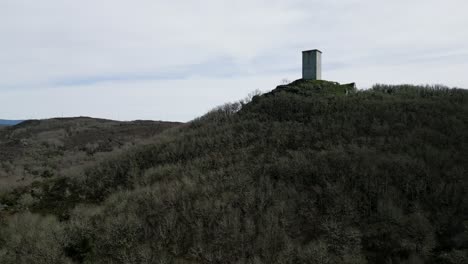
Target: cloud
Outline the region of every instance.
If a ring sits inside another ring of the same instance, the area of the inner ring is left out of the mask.
[[[362,87],[368,87],[376,82],[442,83],[453,86],[468,87],[468,77],[465,73],[468,68],[468,32],[465,28],[468,23],[468,17],[463,13],[468,7],[466,0],[415,0],[411,1],[355,0],[333,0],[327,1],[307,0],[243,0],[231,1],[209,0],[198,1],[120,0],[43,0],[0,1],[0,72],[0,117],[5,118],[22,118],[29,113],[37,117],[59,116],[62,112],[113,118],[137,119],[146,116],[156,119],[188,120],[199,114],[199,102],[187,101],[183,108],[175,109],[165,104],[154,106],[146,99],[157,92],[157,97],[177,101],[177,96],[198,98],[200,102],[212,105],[210,94],[202,94],[207,85],[219,85],[211,89],[231,97],[215,97],[219,104],[237,99],[245,88],[237,88],[227,82],[242,84],[251,90],[271,85],[270,90],[282,78],[300,78],[301,50],[318,48],[324,51],[324,77],[335,81],[356,82]],[[68,100],[67,96],[74,96],[83,100],[89,96],[96,100],[96,107],[79,104],[64,105],[62,110],[49,107],[47,111],[33,98],[40,95],[43,100]],[[126,105],[127,97],[118,94],[132,95],[135,104],[155,112],[153,116],[139,108],[130,108],[125,115],[112,115],[111,111],[120,111],[117,105]],[[99,100],[117,102],[104,108],[97,107]]]
[[[259,77],[252,76],[243,78],[193,78],[181,80],[108,81],[99,83],[38,89],[25,89],[4,91],[0,100],[3,116],[18,116],[29,119],[37,119],[45,116],[50,117],[83,116],[95,116],[99,112],[99,117],[112,119],[125,120],[145,119],[154,120],[188,121],[203,114],[221,104],[242,99],[251,92],[257,89],[267,91],[281,81],[274,76],[265,76]]]

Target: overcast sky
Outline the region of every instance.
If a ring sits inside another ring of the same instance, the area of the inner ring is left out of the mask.
[[[234,0],[78,0],[0,0],[0,118],[18,119],[45,118],[65,116],[88,116],[124,120],[142,119],[188,121],[223,103],[241,99],[254,90],[270,91],[285,78],[292,80],[301,78],[301,50],[318,48],[323,51],[323,79],[341,82],[356,82],[360,88],[367,88],[376,83],[442,84],[468,88],[468,0]]]

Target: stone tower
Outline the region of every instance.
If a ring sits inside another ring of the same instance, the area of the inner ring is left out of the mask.
[[[316,49],[314,50],[303,51],[302,54],[303,54],[302,59],[303,61],[302,78],[306,80],[321,80],[321,58],[322,52]]]

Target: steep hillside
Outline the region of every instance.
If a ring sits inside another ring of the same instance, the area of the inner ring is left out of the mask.
[[[288,85],[281,86],[269,93],[253,97],[250,103],[227,104],[186,125],[167,131],[147,142],[107,158],[71,177],[66,174],[23,187],[3,196],[3,203],[7,205],[0,234],[0,262],[74,263],[466,263],[468,259],[468,91],[438,87],[392,86],[378,85],[368,91],[357,91],[353,84],[345,85],[330,82],[299,80]]]

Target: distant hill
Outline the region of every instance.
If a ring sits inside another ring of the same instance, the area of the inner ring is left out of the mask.
[[[105,157],[136,145],[157,135],[167,129],[180,125],[180,123],[174,122],[148,121],[139,121],[125,122],[85,117],[77,117],[73,118],[58,118],[39,120],[28,120],[13,126],[7,126],[0,130],[0,187],[3,182],[3,188],[10,183],[15,186],[27,185],[32,181],[56,177],[64,174],[69,176],[69,172],[97,162]]]
[[[468,91],[437,86],[377,85],[368,90],[357,90],[353,84],[343,85],[334,82],[298,80],[246,101],[226,104],[187,124],[157,123],[123,123],[90,119],[68,120],[30,121],[0,130],[0,159],[4,179],[15,179],[0,184],[0,203],[4,208],[0,216],[0,263],[279,263],[359,264],[364,263],[431,263],[454,264],[468,263]]]
[[[0,126],[10,126],[18,124],[24,121],[22,120],[8,120],[0,119]]]

